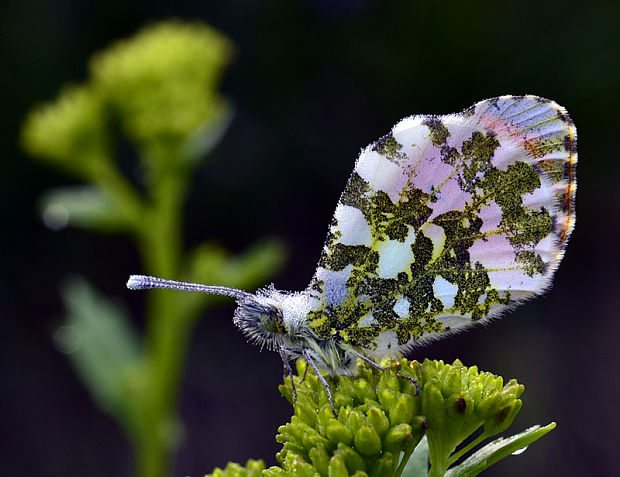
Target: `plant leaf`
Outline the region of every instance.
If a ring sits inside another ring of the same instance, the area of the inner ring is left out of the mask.
[[[115,231],[121,229],[125,229],[130,223],[125,219],[126,215],[116,207],[107,195],[98,188],[93,186],[77,186],[55,189],[47,192],[40,201],[40,208],[44,222],[49,229],[60,230],[70,225],[80,228],[103,231]]]
[[[425,477],[428,475],[429,455],[429,451],[428,442],[425,435],[416,447],[405,467],[400,477]]]
[[[206,158],[209,153],[215,148],[227,131],[232,121],[234,114],[234,108],[227,102],[222,102],[219,109],[215,111],[216,117],[207,122],[199,127],[195,132],[191,134],[182,146],[182,156],[184,160],[191,164],[195,164]]]
[[[133,415],[131,407],[134,402],[132,388],[142,374],[138,369],[141,353],[140,343],[127,317],[126,311],[100,294],[84,278],[73,278],[63,285],[62,293],[67,312],[65,323],[54,334],[56,346],[65,353],[93,398],[100,407],[126,424],[132,424]]]
[[[523,449],[555,428],[556,424],[553,422],[543,427],[538,425],[531,427],[516,435],[506,438],[500,438],[491,442],[484,447],[473,454],[462,463],[448,470],[445,477],[473,477],[503,458],[509,456],[522,449]]]
[[[250,289],[262,284],[282,267],[286,256],[285,248],[279,240],[263,240],[254,244],[240,254],[232,257],[220,246],[209,243],[201,244],[193,254],[191,262],[191,281],[221,285],[244,289]]]

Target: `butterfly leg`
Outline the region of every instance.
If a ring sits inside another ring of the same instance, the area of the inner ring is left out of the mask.
[[[306,364],[303,375],[300,381],[300,383],[303,383],[305,380],[307,375],[308,369],[308,365]]]
[[[360,359],[367,363],[373,367],[384,372],[388,369],[376,363],[355,350],[351,350],[352,353]],[[403,375],[397,372],[397,377],[408,380],[414,384],[416,391],[416,395],[419,395],[420,391],[418,383],[416,379],[410,376]]]
[[[297,400],[297,394],[295,385],[293,377],[293,371],[289,360],[285,350],[283,348],[279,348],[278,350],[284,366],[284,377],[290,377],[294,400],[295,404]]]
[[[327,393],[332,408],[333,414],[337,419],[338,415],[335,409],[334,403],[329,385],[322,374],[314,361],[307,350],[303,350],[303,356],[307,363],[309,363],[314,370],[325,389]]]

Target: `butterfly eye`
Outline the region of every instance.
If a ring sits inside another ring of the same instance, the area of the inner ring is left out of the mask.
[[[269,308],[271,309],[266,309],[259,315],[259,320],[264,329],[269,332],[276,333],[286,333],[283,325],[281,313],[275,308]]]
[[[249,301],[242,304],[241,311],[237,317],[238,325],[243,328],[247,327],[252,328],[260,328],[270,333],[286,333],[283,323],[282,314],[278,308],[271,305],[260,304],[254,301]]]

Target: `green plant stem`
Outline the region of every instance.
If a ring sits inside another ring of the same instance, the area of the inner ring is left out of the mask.
[[[177,173],[175,174],[164,175],[157,181],[157,185],[149,192],[151,206],[147,209],[138,232],[139,236],[138,247],[142,254],[143,262],[148,273],[164,277],[171,277],[177,274],[179,270],[182,251],[182,225],[181,210],[185,196],[186,188],[186,174]]]
[[[113,160],[107,155],[90,160],[90,166],[88,172],[89,180],[101,188],[113,202],[121,213],[125,215],[126,221],[136,227],[140,224],[144,206],[142,199],[135,189],[118,170],[113,164]]]
[[[427,438],[429,442],[430,458],[431,464],[428,477],[443,477],[448,469],[448,458],[451,452],[445,442],[442,442],[432,435],[432,432],[427,432]]]
[[[179,298],[174,294],[153,291],[149,295],[147,306],[145,357],[145,368],[148,377],[143,386],[138,389],[137,401],[145,404],[137,410],[139,424],[132,435],[135,454],[135,474],[139,477],[163,477],[170,474],[172,456],[176,446],[179,426],[175,412],[182,368],[193,322],[190,318],[188,307],[175,306]],[[93,161],[89,174],[92,180],[115,202],[131,226],[147,272],[159,276],[177,276],[182,250],[182,226],[181,211],[187,183],[186,173],[163,174],[150,193],[150,203],[146,205],[137,192],[108,160]]]
[[[394,477],[400,477],[408,462],[415,449],[416,445],[420,442],[420,438],[415,440],[412,440],[412,442],[406,446],[404,452],[399,465],[394,474]],[[422,436],[422,434],[419,435]]]
[[[177,433],[179,425],[175,411],[182,369],[185,359],[185,353],[193,323],[187,315],[181,317],[175,306],[175,300],[170,299],[170,295],[158,291],[153,293],[149,300],[149,327],[147,332],[146,355],[148,373],[147,388],[143,390],[144,413],[143,418],[144,426],[139,436],[140,441],[136,447],[136,476],[141,477],[162,477],[170,474],[171,458],[178,442]]]
[[[490,436],[483,432],[482,434],[473,440],[468,444],[462,448],[457,452],[454,453],[448,460],[449,465],[451,465],[471,450],[482,442]]]
[[[179,298],[177,294],[154,289],[148,297],[145,348],[145,360],[148,378],[141,400],[144,404],[141,432],[137,434],[136,451],[136,476],[141,477],[163,477],[170,474],[172,456],[178,443],[179,424],[176,413],[177,398],[190,334],[194,323],[195,313],[190,308],[179,305]],[[182,245],[182,225],[181,212],[187,183],[185,174],[177,170],[162,175],[154,189],[150,191],[151,205],[144,216],[138,238],[138,244],[147,272],[161,277],[177,277],[180,268]]]

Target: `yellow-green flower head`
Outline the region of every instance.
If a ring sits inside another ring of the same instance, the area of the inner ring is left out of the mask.
[[[94,57],[91,63],[91,71],[94,86],[122,122],[124,133],[132,140],[143,146],[153,140],[171,142],[176,145],[199,127],[212,121],[221,113],[223,102],[216,89],[224,65],[228,62],[232,48],[228,40],[212,28],[200,23],[183,23],[178,20],[150,25],[135,36],[117,43]]]
[[[481,426],[485,437],[489,437],[505,429],[512,421],[521,406],[520,395],[524,388],[512,379],[505,387],[502,378],[486,372],[479,373],[476,367],[467,368],[457,360],[452,365],[437,361],[425,360],[422,364],[403,359],[384,373],[362,363],[358,377],[342,376],[330,383],[338,416],[334,416],[324,388],[314,373],[308,373],[303,381],[296,376],[297,400],[291,422],[279,428],[277,440],[284,445],[277,457],[282,467],[268,468],[262,475],[274,477],[307,475],[334,476],[398,475],[403,455],[408,457],[426,433],[429,444],[431,465],[448,468],[452,461],[451,457],[458,446]],[[416,378],[423,391],[416,396],[415,386],[408,380],[396,377],[396,372]],[[287,383],[280,387],[284,395],[293,403],[292,387]]]
[[[109,141],[106,131],[105,122],[100,101],[87,87],[74,86],[65,88],[55,101],[39,106],[32,111],[27,118],[22,133],[22,142],[24,147],[31,155],[53,161],[66,167],[74,169],[88,167],[88,162],[80,159],[98,157],[107,150]]]

